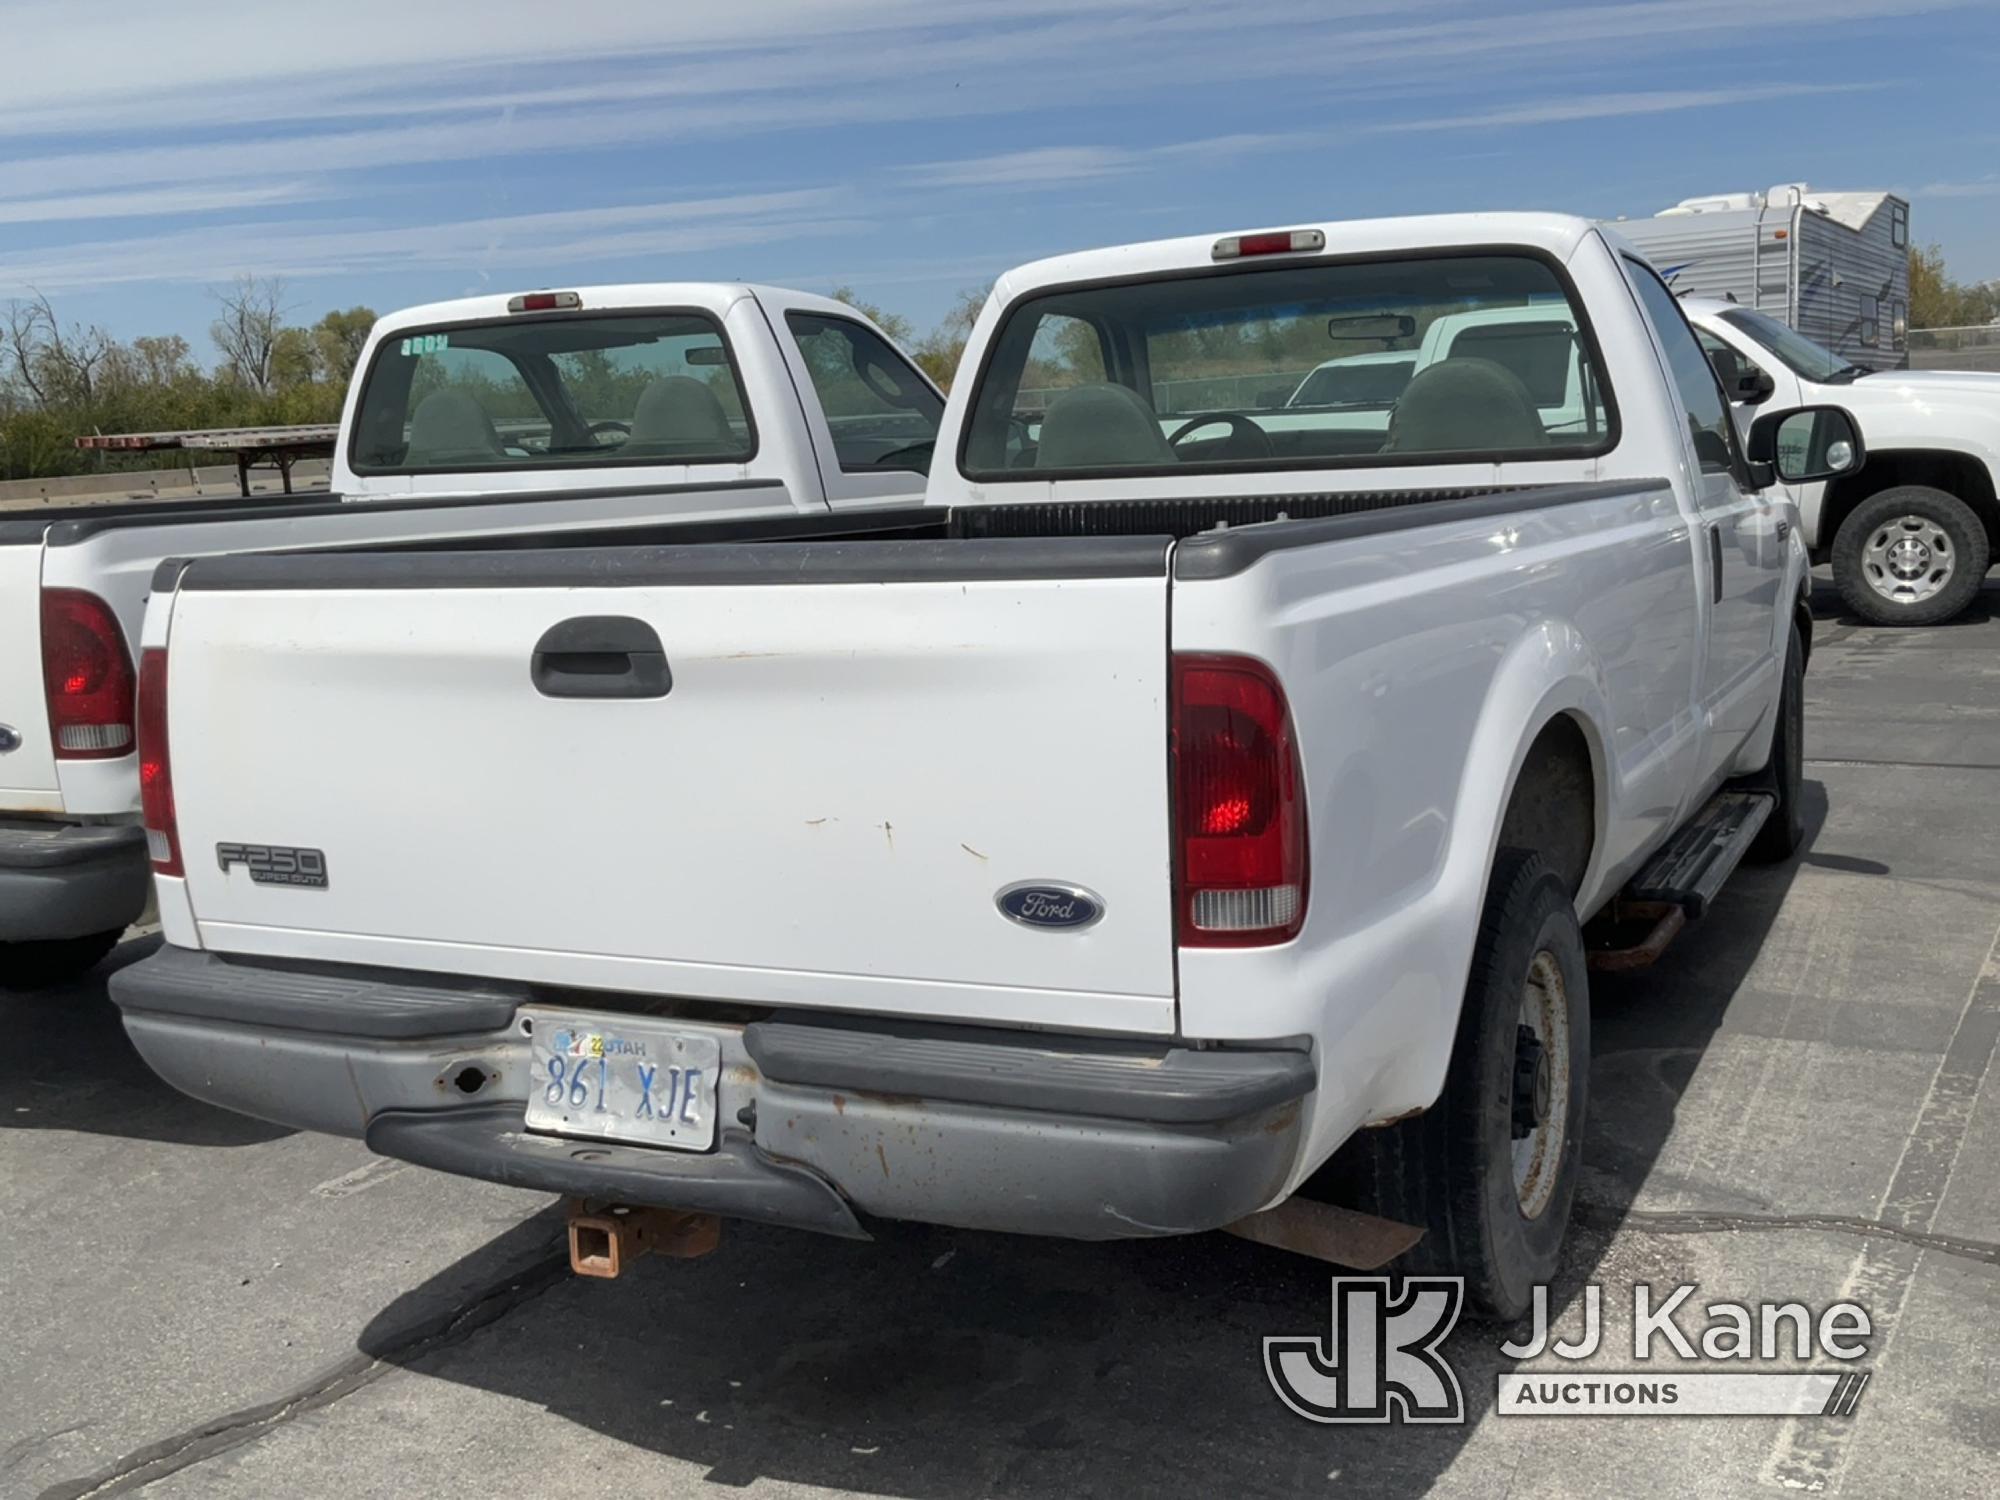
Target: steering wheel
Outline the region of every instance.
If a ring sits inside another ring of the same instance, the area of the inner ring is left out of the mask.
[[[586,430],[593,438],[603,432],[615,430],[622,433],[629,438],[632,430],[631,422],[610,419],[591,422]]]
[[[1270,457],[1274,453],[1268,434],[1253,420],[1239,413],[1221,412],[1193,417],[1176,429],[1168,439],[1169,447],[1177,448],[1191,434],[1203,428],[1217,424],[1226,424],[1231,430],[1229,440],[1232,446],[1237,438],[1249,438],[1254,451],[1240,456],[1251,457]]]

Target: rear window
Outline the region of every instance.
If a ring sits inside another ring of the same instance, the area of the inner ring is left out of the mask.
[[[363,473],[734,463],[753,457],[757,439],[731,352],[717,322],[700,313],[652,313],[587,317],[535,317],[402,331],[380,344],[363,386],[350,446],[351,467]]]
[[[1205,469],[1325,468],[1593,456],[1615,442],[1615,412],[1580,312],[1552,264],[1524,252],[1282,265],[1063,289],[1025,299],[1007,311],[974,391],[961,463],[967,477],[992,480],[1093,474],[1150,475]]]

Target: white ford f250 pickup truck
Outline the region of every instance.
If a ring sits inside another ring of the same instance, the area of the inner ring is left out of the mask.
[[[2000,482],[2000,374],[1966,371],[1865,370],[1828,351],[1769,315],[1723,300],[1684,298],[1683,306],[1741,412],[1751,415],[1766,401],[1782,406],[1835,402],[1850,410],[1868,443],[1867,463],[1857,471],[1798,487],[1795,494],[1808,551],[1815,563],[1830,563],[1842,599],[1860,617],[1887,626],[1937,624],[1959,615],[1979,590],[2000,542],[1996,484]]]
[[[1655,945],[1749,852],[1783,858],[1799,842],[1806,559],[1772,465],[1798,483],[1864,457],[1839,409],[1765,413],[1741,447],[1718,380],[1665,285],[1586,221],[1540,214],[1348,223],[1128,246],[1040,262],[1002,277],[978,322],[945,415],[925,538],[611,546],[553,535],[540,551],[361,550],[166,562],[146,618],[138,700],[146,815],[166,945],[111,983],[136,1046],[179,1089],[273,1121],[362,1137],[379,1154],[607,1204],[655,1206],[861,1236],[875,1217],[1095,1239],[1233,1228],[1281,1239],[1294,1196],[1346,1144],[1369,1165],[1351,1207],[1426,1230],[1404,1262],[1460,1272],[1477,1307],[1512,1316],[1554,1269],[1576,1181],[1589,1066],[1585,918],[1642,918]],[[1165,393],[1310,366],[1363,318],[1413,348],[1430,319],[1488,307],[1544,306],[1554,350],[1511,337],[1415,374],[1379,429],[1252,409],[1178,409]],[[1550,357],[1574,363],[1586,403],[1550,430],[1531,385]]]
[[[0,513],[0,940],[0,988],[46,982],[93,965],[144,910],[148,885],[132,717],[138,632],[154,567],[165,556],[457,538],[463,546],[504,546],[559,530],[634,540],[647,526],[770,517],[766,532],[808,536],[854,505],[918,504],[944,398],[878,329],[843,304],[809,294],[728,284],[671,284],[490,296],[408,309],[378,323],[356,370],[333,463],[333,495],[202,504],[152,502]]]

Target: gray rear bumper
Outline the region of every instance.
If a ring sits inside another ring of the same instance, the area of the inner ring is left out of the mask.
[[[700,1154],[527,1132],[523,1123],[530,1059],[513,1010],[529,997],[522,987],[350,970],[303,972],[168,947],[113,976],[111,988],[136,1046],[166,1081],[201,1099],[285,1124],[362,1137],[379,1153],[458,1173],[549,1191],[699,1211],[861,1237],[866,1216],[1091,1239],[1191,1233],[1223,1226],[1270,1203],[1282,1189],[1302,1140],[1303,1102],[1315,1079],[1304,1052],[1220,1050],[819,1015],[738,1024],[676,1021],[717,1038],[722,1048],[717,1149]],[[621,997],[605,995],[598,1009],[617,1010]]]
[[[143,829],[137,826],[18,822],[0,826],[0,942],[67,939],[120,930],[143,915],[149,894],[150,872]]]

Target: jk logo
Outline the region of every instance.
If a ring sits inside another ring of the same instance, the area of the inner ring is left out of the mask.
[[[1267,1337],[1264,1341],[1264,1364],[1272,1387],[1287,1406],[1301,1416],[1318,1423],[1463,1423],[1462,1393],[1455,1373],[1436,1350],[1458,1321],[1464,1298],[1463,1278],[1404,1277],[1400,1295],[1391,1300],[1387,1278],[1332,1278],[1331,1327],[1327,1337]]]

